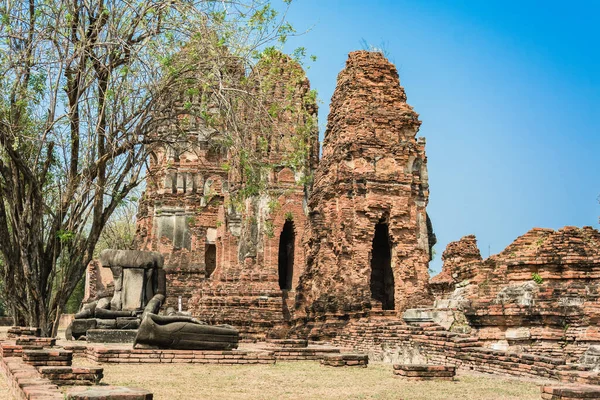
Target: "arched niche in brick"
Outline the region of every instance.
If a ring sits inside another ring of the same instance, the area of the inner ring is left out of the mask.
[[[286,220],[280,235],[278,255],[278,268],[279,286],[281,290],[292,290],[294,263],[295,237],[294,224],[292,220]]]
[[[371,270],[370,285],[371,295],[374,300],[381,303],[383,310],[394,310],[395,306],[395,291],[394,276],[391,263],[391,242],[389,232],[389,226],[386,221],[381,221],[376,224],[371,253]]]

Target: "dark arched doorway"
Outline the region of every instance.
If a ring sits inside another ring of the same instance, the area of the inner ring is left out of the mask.
[[[208,244],[206,245],[205,256],[205,260],[206,278],[210,277],[214,271],[216,267],[216,245],[214,244]]]
[[[284,225],[280,237],[278,259],[278,265],[279,285],[281,290],[292,290],[292,284],[294,260],[294,246],[295,236],[293,222],[289,220],[287,220]]]
[[[394,302],[394,278],[391,266],[391,246],[389,234],[389,228],[387,224],[380,222],[375,226],[375,233],[372,246],[371,269],[371,284],[370,286],[372,298],[382,303],[383,310],[393,310],[395,305]]]

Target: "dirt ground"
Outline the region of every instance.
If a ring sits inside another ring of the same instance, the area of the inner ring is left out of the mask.
[[[379,399],[410,400],[461,399],[502,400],[515,399],[524,400],[540,398],[539,384],[509,378],[466,374],[460,375],[456,382],[408,382],[393,376],[391,365],[372,364],[367,368],[342,368],[322,367],[316,362],[282,362],[275,365],[253,366],[179,365],[104,365],[105,384],[139,387],[151,390],[156,400],[179,399],[221,399],[225,400],[252,399],[324,399]]]

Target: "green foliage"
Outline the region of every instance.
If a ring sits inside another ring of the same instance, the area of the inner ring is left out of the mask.
[[[64,243],[70,242],[75,236],[76,235],[74,232],[66,230],[60,230],[57,232],[57,236],[60,241]]]
[[[532,276],[531,278],[534,282],[538,284],[542,284],[543,283],[543,279],[539,274],[534,272],[533,274],[532,272]]]
[[[286,212],[285,217],[286,220],[289,221],[293,221],[293,216],[292,212]]]

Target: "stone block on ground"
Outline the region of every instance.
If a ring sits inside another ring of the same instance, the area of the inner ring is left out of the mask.
[[[20,336],[16,338],[15,343],[17,345],[26,348],[30,346],[35,347],[52,347],[57,343],[55,338],[42,337],[32,336]]]
[[[321,361],[321,365],[337,367],[367,367],[368,363],[368,355],[364,354],[346,353],[340,354],[327,354],[322,357]]]
[[[411,380],[453,380],[455,375],[456,368],[453,366],[435,365],[416,364],[393,364],[393,371],[394,375]]]
[[[138,329],[140,325],[140,319],[136,317],[120,317],[116,318],[116,328],[119,329]]]
[[[86,319],[73,319],[71,326],[71,333],[73,338],[77,339],[82,336],[86,335],[86,332],[91,329],[95,329],[97,323],[95,318],[88,318]]]
[[[71,351],[56,349],[43,349],[41,350],[23,350],[23,361],[27,364],[35,366],[71,366],[73,353]]]
[[[432,313],[432,309],[426,308],[421,309],[417,308],[412,309],[407,309],[403,314],[402,318],[407,322],[432,322],[433,320]]]
[[[125,387],[111,386],[97,386],[95,387],[74,387],[68,390],[66,394],[66,399],[69,400],[153,400],[153,395],[150,391],[143,389]]]
[[[133,343],[137,333],[137,330],[133,329],[92,329],[87,332],[86,337],[88,342],[95,343]]]
[[[549,385],[541,387],[541,398],[544,400],[564,400],[587,399],[587,400],[594,399],[600,399],[600,386],[584,385],[568,385],[554,386]]]

